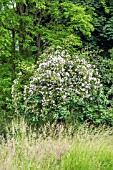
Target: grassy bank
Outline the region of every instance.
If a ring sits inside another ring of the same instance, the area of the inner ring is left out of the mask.
[[[73,128],[69,128],[66,131],[63,126],[52,126],[46,125],[36,136],[36,133],[29,130],[29,134],[27,128],[23,120],[21,123],[12,123],[11,129],[7,135],[7,141],[1,137],[0,152],[0,170],[38,170],[36,169],[43,170],[113,170],[113,129],[108,128],[106,129],[102,127],[97,129],[92,128],[88,129],[86,125],[80,127],[73,133]]]

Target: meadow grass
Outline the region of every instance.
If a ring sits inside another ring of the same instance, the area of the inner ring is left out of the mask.
[[[11,128],[7,134],[7,138],[5,139],[1,137],[0,140],[0,170],[113,170],[113,128],[108,128],[102,127],[96,128],[92,127],[88,128],[87,125],[83,125],[78,128],[74,131],[73,127],[66,128],[62,125],[47,125],[39,130],[38,133],[32,131],[32,130],[28,129],[26,124],[24,120],[20,122],[12,122]]]

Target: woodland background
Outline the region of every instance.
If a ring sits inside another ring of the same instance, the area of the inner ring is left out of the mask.
[[[14,106],[11,92],[14,81],[19,76],[18,73],[22,73],[19,89],[23,90],[21,86],[29,84],[29,79],[32,75],[36,66],[41,62],[40,56],[51,46],[54,50],[60,47],[64,50],[67,50],[71,56],[79,56],[83,59],[88,60],[89,64],[95,65],[101,75],[100,80],[104,88],[102,95],[93,102],[83,101],[77,100],[74,104],[77,109],[75,115],[66,117],[65,121],[71,122],[76,121],[80,123],[86,121],[97,125],[100,124],[113,125],[113,1],[111,0],[74,0],[35,0],[1,0],[0,3],[0,134],[5,133],[5,128],[17,114]],[[27,117],[24,112],[20,114],[20,117],[25,115],[29,124],[38,123],[35,114]],[[63,121],[66,114],[64,111],[64,118],[55,117],[57,121]],[[24,103],[20,103],[22,107]],[[46,117],[50,117],[49,113]]]

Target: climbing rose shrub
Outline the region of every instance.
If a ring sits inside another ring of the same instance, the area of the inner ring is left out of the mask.
[[[82,59],[77,56],[72,57],[65,51],[56,50],[55,52],[46,51],[41,57],[37,68],[29,79],[29,83],[23,85],[23,91],[18,91],[19,82],[21,77],[21,75],[15,80],[12,89],[12,96],[14,100],[15,110],[17,112],[21,112],[31,119],[35,122],[39,120],[40,121],[54,120],[63,119],[65,120],[68,116],[72,114],[72,107],[76,107],[76,105],[69,107],[69,103],[72,98],[77,100],[86,101],[84,100],[90,101],[95,100],[95,95],[101,94],[102,90],[102,86],[100,83],[100,79],[98,71],[95,66],[88,63],[84,58]],[[21,102],[21,107],[19,106]]]

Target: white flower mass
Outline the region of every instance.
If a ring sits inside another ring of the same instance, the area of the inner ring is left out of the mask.
[[[27,85],[24,86],[23,97],[24,101],[26,102],[26,106],[30,108],[32,113],[38,113],[39,108],[37,104],[38,98],[40,95],[40,102],[42,106],[40,112],[43,112],[44,109],[50,108],[57,107],[59,103],[63,105],[67,102],[72,95],[73,95],[78,98],[84,99],[93,100],[93,94],[96,93],[101,93],[102,84],[101,86],[100,81],[98,70],[94,66],[90,64],[84,59],[80,59],[78,55],[72,58],[71,57],[66,51],[59,52],[61,51],[58,50],[50,54],[44,53],[43,56],[44,59],[42,61],[38,66],[33,75],[30,79],[30,83],[26,86]],[[15,80],[13,85],[12,88],[12,93],[15,93],[14,86],[17,82],[17,80]],[[29,97],[31,97],[30,100],[30,105],[29,102]]]

